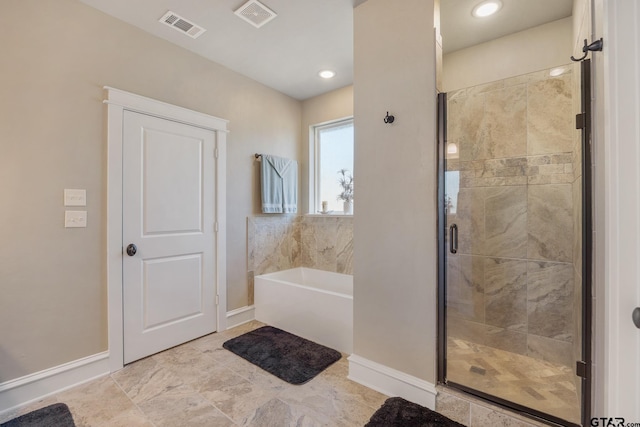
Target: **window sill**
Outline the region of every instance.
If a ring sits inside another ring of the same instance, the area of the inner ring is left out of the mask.
[[[304,216],[311,217],[328,217],[332,218],[339,217],[345,217],[352,218],[354,214],[345,214],[341,212],[336,212],[334,213],[323,214],[319,213],[310,213],[304,214]]]

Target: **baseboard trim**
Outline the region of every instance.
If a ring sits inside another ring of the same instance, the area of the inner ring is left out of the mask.
[[[0,414],[17,408],[56,393],[79,385],[110,373],[109,366],[109,352],[103,352],[25,376],[12,380],[0,383]]]
[[[349,365],[349,371],[348,378],[365,386],[380,392],[388,396],[394,397],[398,396],[410,401],[426,407],[430,409],[435,410],[437,391],[435,385],[426,381],[354,354],[348,357]]]
[[[243,307],[227,312],[227,328],[232,328],[249,322],[255,319],[255,305]]]

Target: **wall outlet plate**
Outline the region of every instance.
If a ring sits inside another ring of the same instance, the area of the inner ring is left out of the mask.
[[[87,228],[87,211],[65,211],[65,228]]]
[[[64,206],[86,206],[86,189],[64,189]]]

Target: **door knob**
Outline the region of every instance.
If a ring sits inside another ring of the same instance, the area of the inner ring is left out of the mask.
[[[134,256],[136,254],[137,250],[137,249],[136,245],[132,243],[133,244],[129,244],[126,249],[126,253],[130,256]]]
[[[640,307],[637,307],[633,310],[632,315],[632,319],[635,326],[640,329]]]

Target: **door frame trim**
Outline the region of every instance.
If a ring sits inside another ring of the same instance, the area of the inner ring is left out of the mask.
[[[226,310],[226,138],[228,121],[212,116],[110,87],[105,86],[106,121],[107,159],[107,209],[106,250],[107,296],[108,306],[107,311],[109,362],[110,373],[119,370],[124,366],[123,299],[123,270],[122,266],[123,248],[122,232],[123,228],[122,208],[123,190],[122,164],[123,146],[123,125],[124,111],[132,111],[214,131],[216,135],[216,173],[215,218],[218,224],[218,230],[215,235],[216,255],[216,294],[219,302],[217,306],[217,331],[225,330],[227,322]]]
[[[444,183],[445,173],[445,148],[447,137],[446,125],[447,115],[447,104],[446,100],[447,94],[442,92],[437,95],[438,112],[437,110],[437,168],[438,183],[437,188],[438,205],[437,224],[438,230],[437,234],[438,238],[438,260],[437,267],[438,283],[437,287],[438,291],[437,306],[438,350],[437,367],[438,383],[444,383],[446,376],[446,302],[445,298],[446,292],[445,236],[446,220],[444,199],[445,197],[445,187]]]

